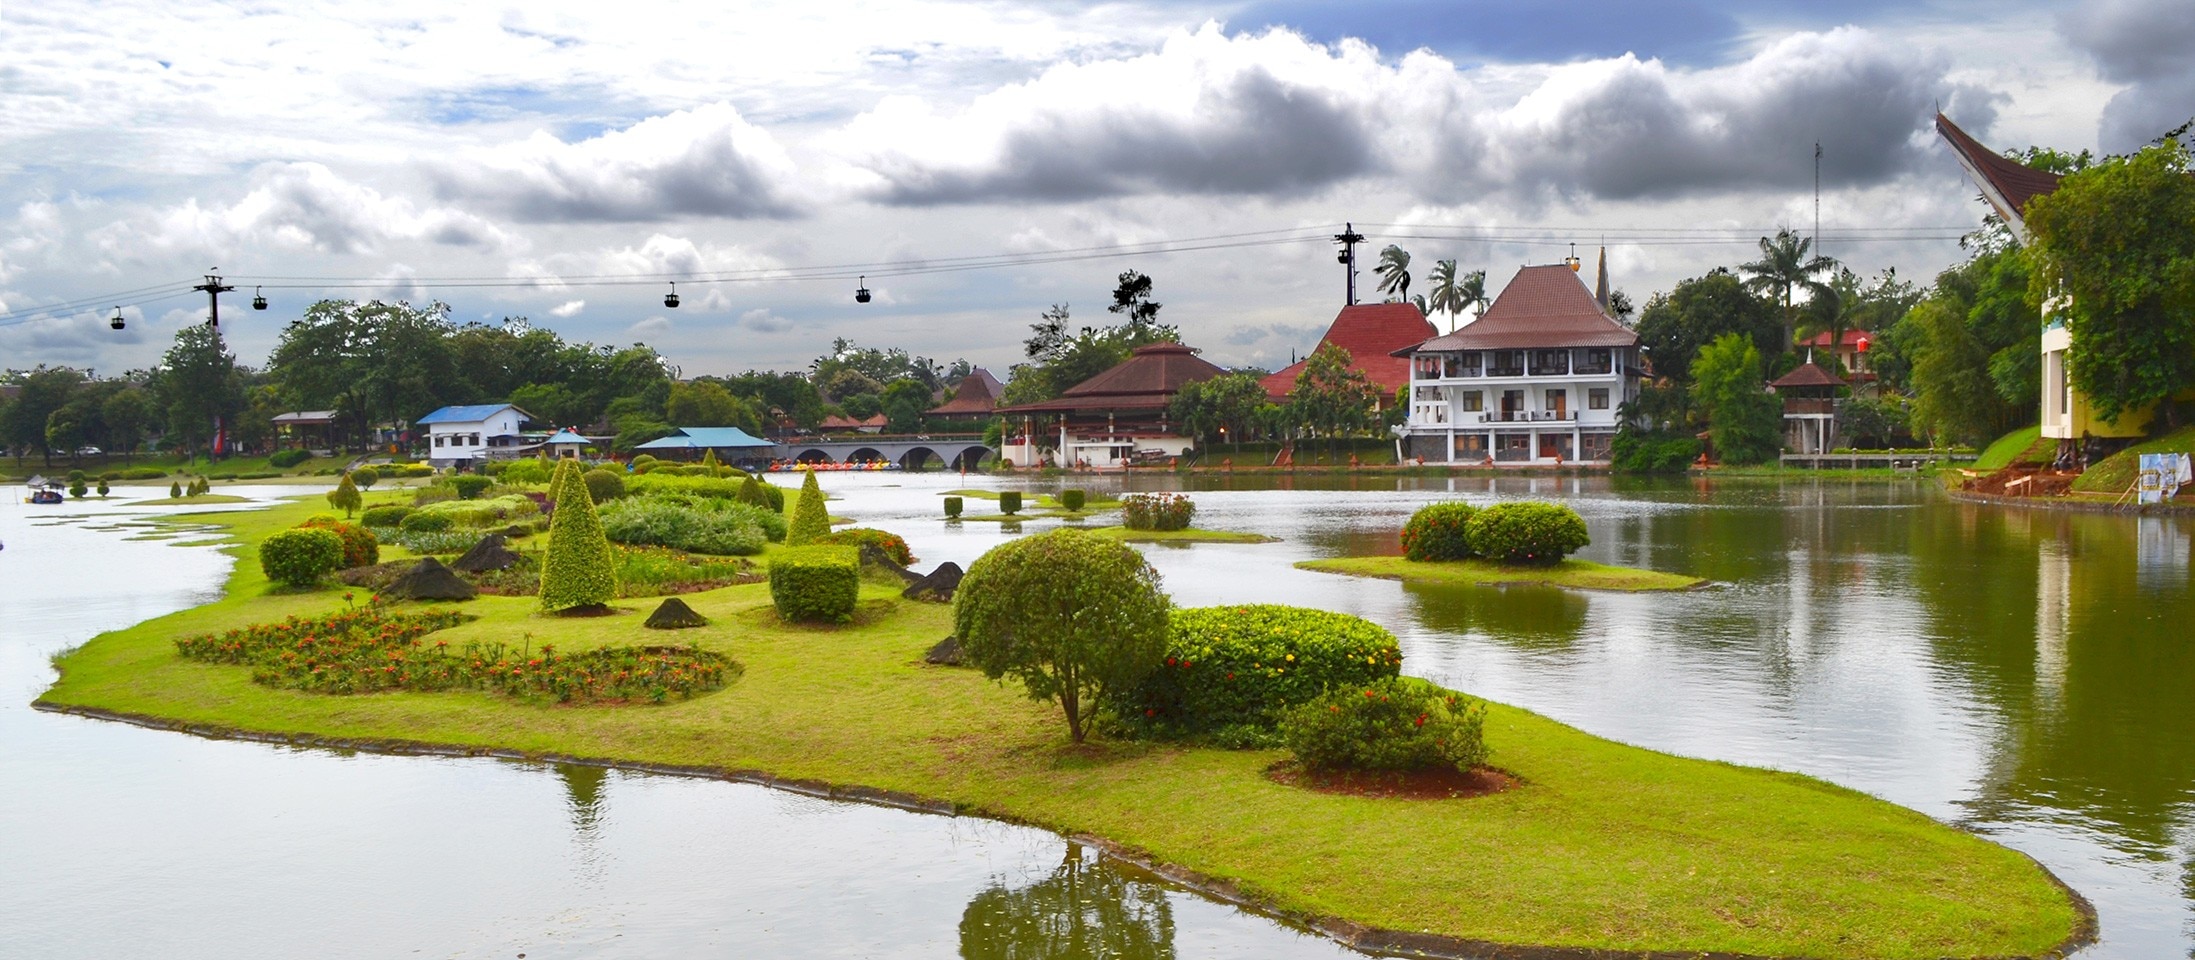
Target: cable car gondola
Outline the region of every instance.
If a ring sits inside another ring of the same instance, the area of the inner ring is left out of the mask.
[[[663,302],[666,308],[678,308],[680,300],[675,288],[675,282],[670,282],[671,292],[666,295]]]
[[[119,306],[115,306],[115,315],[109,320],[110,326],[113,330],[119,331],[125,329],[126,323]]]
[[[865,285],[865,274],[857,283],[857,289],[855,294],[855,298],[858,303],[867,303],[871,302],[872,296],[871,292]]]
[[[263,287],[255,287],[255,295],[252,301],[252,309],[263,311],[269,308],[268,300],[263,295]]]

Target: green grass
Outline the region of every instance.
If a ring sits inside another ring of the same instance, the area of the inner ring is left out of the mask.
[[[174,650],[175,637],[340,608],[340,591],[270,592],[251,544],[317,510],[312,500],[271,510],[194,518],[234,530],[241,542],[225,599],[102,636],[56,659],[62,677],[41,701],[271,733],[400,740],[571,756],[766,771],[777,776],[898,791],[955,802],[962,811],[1106,838],[1230,885],[1269,907],[1380,927],[1508,944],[1837,958],[1919,958],[2042,954],[2084,922],[2068,895],[2028,858],[1905,809],[1805,776],[1674,757],[1601,739],[1521,709],[1492,705],[1486,727],[1494,762],[1520,780],[1519,787],[1483,798],[1439,801],[1385,800],[1313,793],[1270,782],[1262,772],[1284,754],[1133,743],[1068,744],[1058,712],[969,670],[925,666],[919,653],[950,630],[949,607],[900,601],[890,589],[866,586],[854,625],[785,626],[759,584],[685,595],[713,624],[676,637],[743,663],[745,675],[723,691],[661,707],[535,707],[477,692],[326,696],[254,685],[246,668],[186,662]],[[536,615],[532,599],[484,597],[465,606],[481,618],[437,635],[438,639],[546,643],[573,651],[652,638],[639,626],[651,602],[617,604],[619,615],[573,621]]]
[[[1999,438],[1984,449],[1971,468],[1986,473],[1993,473],[2015,463],[2049,462],[2050,458],[2049,448],[2055,446],[2056,440],[2045,441],[2041,438],[2039,426],[2030,426],[2009,433]]]
[[[250,502],[250,498],[232,495],[208,493],[195,496],[177,497],[172,498],[168,497],[131,501],[125,506],[210,505],[244,503]]]
[[[2131,489],[2139,478],[2139,455],[2148,453],[2195,452],[2195,426],[2189,426],[2153,440],[2131,446],[2089,467],[2072,485],[2073,492],[2117,496]]]
[[[1549,567],[1503,565],[1480,559],[1443,562],[1416,562],[1396,555],[1305,560],[1294,564],[1301,569],[1421,583],[1490,586],[1533,584],[1573,588],[1632,592],[1694,589],[1707,581],[1686,575],[1600,564],[1571,558]]]
[[[1128,542],[1173,543],[1215,542],[1220,543],[1265,543],[1278,542],[1280,538],[1259,534],[1234,531],[1223,531],[1192,528],[1171,531],[1131,530],[1123,526],[1092,527],[1092,532]]]

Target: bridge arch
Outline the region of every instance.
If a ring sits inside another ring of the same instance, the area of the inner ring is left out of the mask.
[[[844,458],[845,462],[851,462],[888,459],[881,450],[872,446],[864,446],[847,453]]]
[[[907,449],[898,460],[899,467],[908,472],[922,472],[933,458],[943,463],[945,458],[937,451],[926,445],[916,445]]]
[[[956,450],[948,461],[948,469],[966,472],[978,469],[982,460],[993,452],[990,447],[979,445],[967,445]]]
[[[813,464],[834,462],[834,459],[828,451],[817,448],[807,448],[801,450],[793,459],[799,463]]]

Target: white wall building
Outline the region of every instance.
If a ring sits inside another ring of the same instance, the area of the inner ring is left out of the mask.
[[[527,445],[522,433],[522,424],[533,419],[530,414],[509,403],[443,407],[414,421],[414,426],[427,428],[429,465],[439,468],[468,465],[497,456],[508,456],[516,451],[509,449]]]
[[[1572,267],[1562,264],[1523,267],[1480,318],[1454,332],[1411,347],[1410,411],[1404,427],[1406,455],[1431,463],[1537,465],[1608,462],[1622,406],[1637,397],[1641,375],[1637,334],[1608,317]]]

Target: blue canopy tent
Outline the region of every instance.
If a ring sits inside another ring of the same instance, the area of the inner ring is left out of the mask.
[[[736,427],[685,427],[675,429],[671,435],[637,445],[634,450],[669,459],[699,460],[706,450],[716,450],[718,459],[725,462],[768,459],[777,445],[771,441],[755,437]]]

